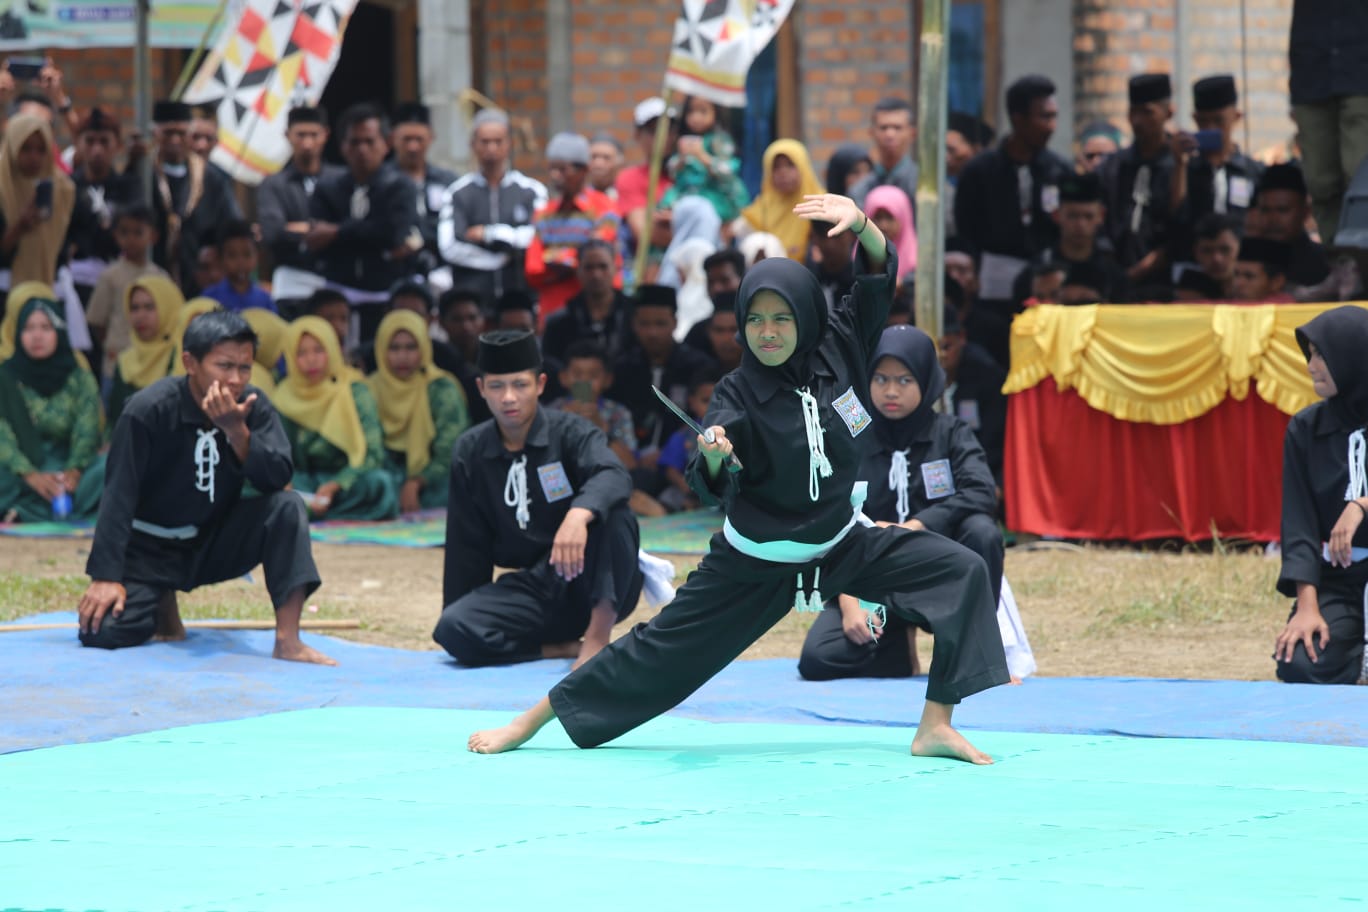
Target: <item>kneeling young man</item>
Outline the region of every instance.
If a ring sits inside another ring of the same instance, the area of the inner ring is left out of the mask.
[[[108,458],[105,490],[87,569],[92,582],[79,603],[81,644],[110,649],[141,645],[153,637],[180,639],[185,633],[175,606],[174,593],[240,577],[261,563],[276,615],[275,658],[322,664],[337,663],[299,641],[299,619],[304,601],[321,583],[311,553],[307,518],[301,497],[285,488],[292,476],[291,450],[277,413],[266,398],[248,384],[258,340],[248,324],[237,314],[213,311],[194,320],[185,331],[182,359],[187,375],[164,378],[132,396],[116,425]],[[243,482],[249,482],[261,496],[242,498]]]
[[[432,638],[462,664],[473,666],[516,663],[543,658],[575,658],[577,668],[607,645],[613,624],[634,610],[644,581],[638,565],[639,531],[628,505],[632,481],[601,430],[580,416],[538,406],[546,381],[536,337],[525,330],[500,330],[479,337],[478,388],[494,417],[462,435],[453,454],[447,524],[443,611]],[[493,581],[494,566],[516,570]]]

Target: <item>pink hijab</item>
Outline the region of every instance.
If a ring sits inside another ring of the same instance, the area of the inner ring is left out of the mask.
[[[879,210],[887,211],[899,224],[901,229],[894,245],[898,258],[898,272],[897,277],[899,281],[915,270],[917,255],[917,241],[911,203],[904,191],[893,185],[881,185],[869,190],[862,210],[871,217]]]

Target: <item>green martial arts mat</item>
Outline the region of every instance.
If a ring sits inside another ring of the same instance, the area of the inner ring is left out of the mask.
[[[1288,743],[975,733],[975,741],[999,759],[993,768],[909,757],[909,729],[701,722],[663,717],[601,750],[577,751],[555,723],[518,753],[472,756],[463,749],[468,731],[507,720],[508,714],[434,709],[350,708],[300,711],[0,756],[0,908],[77,910],[555,910],[1047,909],[1318,909],[1368,898],[1368,750]]]

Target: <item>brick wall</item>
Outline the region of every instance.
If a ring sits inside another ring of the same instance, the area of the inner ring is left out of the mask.
[[[78,110],[86,110],[97,104],[113,112],[126,124],[134,123],[133,91],[134,83],[133,49],[129,48],[94,48],[82,50],[55,49],[50,52],[56,64],[62,71],[68,94]],[[153,97],[158,98],[168,93],[179,75],[183,52],[168,50],[152,50],[151,55],[151,73]]]
[[[1190,113],[1191,82],[1203,76],[1224,72],[1235,74],[1241,90],[1241,101],[1250,129],[1249,147],[1258,153],[1287,142],[1292,132],[1287,91],[1287,44],[1292,5],[1284,0],[1244,0],[1248,86],[1242,72],[1240,0],[1202,0],[1185,4],[1180,16],[1173,0],[1076,0],[1074,44],[1075,84],[1075,130],[1096,119],[1107,119],[1126,130],[1127,80],[1134,73],[1152,71],[1183,72],[1187,84],[1174,86],[1179,108]],[[1177,121],[1184,130],[1194,128],[1189,115]]]
[[[586,135],[609,133],[625,145],[629,162],[634,162],[632,109],[639,100],[659,94],[670,49],[677,3],[655,2],[616,2],[612,0],[576,0],[572,3],[571,98],[575,128]]]
[[[517,126],[519,118],[526,118],[531,136],[520,136],[515,145],[515,167],[537,175],[543,169],[541,151],[548,137],[548,88],[546,66],[547,45],[545,0],[490,0],[475,5],[471,39],[482,44],[480,55],[483,71],[474,75],[475,86],[509,111]],[[529,154],[526,143],[529,139],[535,141],[538,151]]]

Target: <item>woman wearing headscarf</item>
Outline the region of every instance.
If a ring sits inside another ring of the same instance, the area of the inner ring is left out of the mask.
[[[23,305],[18,315],[19,336],[15,354],[0,366],[0,517],[28,522],[58,519],[87,519],[95,514],[103,487],[103,460],[97,454],[100,443],[100,397],[94,375],[77,363],[56,301],[32,298]]]
[[[128,399],[138,391],[173,373],[177,341],[184,334],[179,322],[185,305],[183,296],[174,282],[164,276],[146,275],[134,281],[124,292],[123,306],[130,330],[131,345],[117,356],[108,402],[108,428],[112,431]]]
[[[1325,311],[1295,332],[1306,359],[1314,390],[1322,399],[1291,418],[1284,441],[1281,537],[1281,570],[1277,584],[1279,594],[1296,598],[1288,621],[1274,643],[1277,677],[1285,682],[1343,684],[1364,683],[1365,591],[1368,579],[1368,523],[1363,522],[1368,500],[1365,430],[1368,418],[1368,310],[1350,304]]]
[[[899,286],[915,273],[917,254],[917,242],[911,201],[901,189],[892,185],[880,185],[870,190],[865,201],[865,209],[897,251],[899,263],[897,281]]]
[[[380,322],[375,343],[376,370],[367,381],[375,399],[384,433],[385,467],[399,491],[399,506],[403,513],[446,507],[454,442],[470,425],[468,405],[462,388],[454,376],[435,367],[426,321],[411,310],[395,310]]]
[[[725,506],[724,529],[674,599],[657,616],[609,645],[553,688],[549,696],[505,727],[471,735],[469,749],[489,753],[515,748],[555,717],[578,746],[597,747],[672,707],[706,682],[792,609],[821,611],[825,593],[846,592],[889,607],[908,621],[934,630],[936,645],[923,717],[911,753],[991,763],[950,725],[952,709],[962,698],[1009,679],[986,567],[979,557],[939,535],[894,528],[880,529],[859,521],[866,488],[857,475],[872,421],[868,409],[868,366],[891,304],[896,257],[877,228],[848,198],[826,195],[806,199],[796,210],[800,216],[833,224],[832,235],[852,229],[860,245],[859,277],[851,293],[830,309],[816,280],[803,264],[784,258],[766,259],[746,274],[735,302],[745,344],[741,366],[717,383],[687,477],[704,504]]]
[[[7,121],[0,144],[0,267],[10,269],[11,288],[24,281],[37,281],[52,285],[64,253],[64,244],[75,201],[74,183],[54,166],[54,141],[50,126],[42,119],[33,115],[16,115]]]
[[[811,231],[810,222],[794,214],[794,209],[807,196],[825,192],[813,170],[807,150],[803,144],[794,139],[782,139],[771,143],[764,153],[762,186],[759,196],[742,211],[737,227],[738,236],[756,231],[771,234],[780,240],[788,258],[803,261],[807,255]]]
[[[274,395],[289,324],[277,314],[263,308],[247,308],[239,313],[257,334],[258,343],[250,382],[269,397]]]
[[[336,333],[323,318],[306,316],[292,322],[284,340],[288,374],[277,386],[272,403],[280,413],[292,447],[294,462],[294,488],[303,495],[314,518],[373,520],[394,518],[399,510],[395,484],[384,468],[384,434],[375,400],[365,382],[353,380],[354,371],[343,358]]]
[[[934,406],[944,393],[945,377],[934,342],[921,330],[906,324],[886,327],[874,352],[868,388],[872,411],[874,446],[863,458],[859,475],[870,487],[863,512],[879,524],[935,533],[962,544],[985,560],[996,607],[1001,585],[1004,543],[995,519],[996,487],[983,450],[969,426],[955,416],[936,412]],[[799,663],[800,674],[812,681],[848,677],[905,677],[920,673],[914,645],[916,627],[896,614],[878,613],[873,624],[858,599],[845,595],[829,602],[808,632]]]
[[[8,359],[15,354],[18,336],[19,315],[26,303],[32,299],[58,300],[52,285],[36,281],[26,281],[12,286],[6,296],[4,319],[0,323],[0,362]],[[78,363],[81,357],[77,351]]]
[[[831,193],[849,196],[851,191],[861,178],[873,170],[873,162],[866,144],[850,143],[839,146],[832,155],[828,163],[826,175],[826,186]]]

